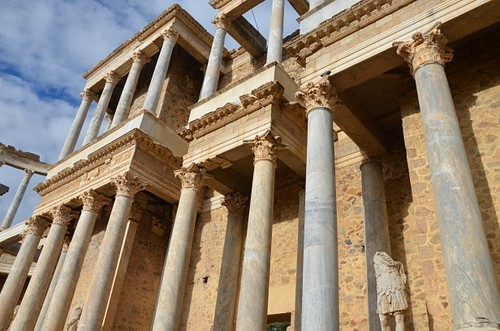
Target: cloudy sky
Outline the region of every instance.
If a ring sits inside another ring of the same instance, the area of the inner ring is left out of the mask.
[[[81,99],[79,95],[85,83],[81,75],[176,1],[213,34],[215,29],[210,22],[217,12],[208,5],[208,0],[87,0],[83,1],[69,0],[0,0],[0,143],[40,155],[42,161],[52,163],[56,161]],[[0,183],[10,187],[10,191],[0,198],[0,222],[4,217],[23,175],[21,171],[4,165],[0,170]],[[252,11],[244,15],[267,39],[271,0],[266,0]],[[34,175],[14,223],[18,222],[30,216],[40,197],[31,188],[44,179]],[[285,35],[297,29],[296,14],[287,3]],[[226,42],[227,49],[238,46],[229,38]],[[95,102],[92,107],[82,132],[84,136]]]

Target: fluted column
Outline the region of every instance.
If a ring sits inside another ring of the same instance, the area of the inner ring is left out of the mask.
[[[453,329],[462,331],[469,330],[497,330],[500,323],[500,297],[495,275],[469,165],[449,86],[444,69],[444,64],[452,60],[452,51],[446,46],[447,40],[437,25],[433,30],[424,35],[417,33],[413,35],[413,40],[403,43],[398,43],[397,53],[408,63],[415,79],[424,131],[424,136],[430,167],[432,185],[438,220],[452,313]]]
[[[98,102],[95,110],[85,137],[82,145],[85,145],[93,140],[98,136],[99,130],[102,124],[103,119],[109,104],[114,89],[117,83],[120,81],[121,77],[113,71],[110,71],[105,77],[105,85]]]
[[[337,100],[334,88],[327,77],[322,77],[318,83],[309,83],[295,95],[297,100],[306,108],[308,123],[304,223],[303,285],[302,290],[302,330],[314,330],[319,331],[338,330],[339,318],[338,289],[338,256],[336,210],[334,147],[333,116],[333,109]]]
[[[10,205],[6,215],[0,227],[0,231],[4,230],[10,227],[12,223],[20,205],[30,180],[34,172],[28,169],[25,169],[25,173],[23,178]]]
[[[43,218],[39,216],[33,216],[26,223],[26,228],[23,234],[23,239],[22,244],[10,272],[0,293],[0,330],[6,330],[11,320],[20,295],[23,288],[39,244],[41,237],[47,226],[47,221]]]
[[[268,43],[268,48],[267,53],[266,64],[277,62],[281,63],[282,59],[283,30],[284,22],[284,12],[285,0],[272,0],[272,8],[270,25]]]
[[[98,214],[102,207],[110,203],[111,200],[91,190],[83,193],[79,198],[83,202],[83,207],[71,242],[68,248],[67,255],[61,270],[48,310],[46,314],[47,318],[41,320],[41,326],[40,330],[63,330],[66,318],[70,309],[71,302],[77,283],[83,263],[84,258],[90,241]]]
[[[59,278],[60,273],[66,257],[69,243],[69,237],[67,234],[63,243],[62,250],[60,255],[51,281],[41,309],[38,317],[37,322],[34,328],[35,331],[39,331],[43,330],[42,327],[43,321],[45,318],[57,283]]]
[[[275,137],[268,131],[261,136],[257,136],[253,141],[254,163],[254,168],[248,220],[247,232],[244,250],[241,277],[239,302],[236,325],[236,331],[261,331],[266,329],[269,285],[271,238],[272,230],[274,195],[275,172],[277,155],[277,151],[281,146],[281,138]]]
[[[203,180],[205,177],[205,169],[199,168],[193,163],[190,167],[179,170],[175,172],[176,177],[180,179],[182,183],[182,187],[177,210],[161,280],[159,296],[158,297],[152,329],[154,331],[174,331],[178,329],[183,305],[183,301],[187,275],[194,233],[195,223],[197,212],[198,192],[203,185]]]
[[[132,58],[133,62],[125,84],[116,109],[111,127],[114,127],[127,119],[130,109],[131,104],[134,96],[141,71],[143,67],[149,60],[142,51],[138,51],[133,54]]]
[[[164,40],[158,58],[153,74],[148,90],[144,103],[143,108],[157,114],[156,110],[160,97],[161,92],[165,79],[174,47],[178,38],[178,32],[172,29],[168,29],[161,34]]]
[[[124,237],[128,219],[135,194],[145,188],[145,184],[140,181],[137,177],[134,177],[127,172],[112,179],[112,183],[116,186],[116,194],[111,213],[100,248],[100,252],[95,265],[93,275],[79,325],[79,330],[86,331],[100,330],[102,325],[107,304],[111,290],[114,275],[118,262],[121,247]]]
[[[203,82],[199,98],[200,100],[208,97],[214,94],[217,90],[218,83],[223,55],[225,38],[231,21],[223,14],[217,15],[213,21],[216,27],[216,29],[213,41]]]
[[[73,152],[80,134],[83,125],[89,109],[93,99],[97,98],[94,93],[87,89],[81,93],[82,101],[76,115],[69,132],[60,154],[58,160],[60,160],[64,158],[72,152]]]
[[[365,161],[360,165],[362,184],[362,194],[364,209],[365,247],[366,268],[367,282],[368,316],[369,331],[381,331],[381,326],[380,319],[377,310],[377,299],[376,276],[373,262],[373,258],[376,252],[381,251],[391,253],[387,211],[382,166],[375,160],[370,159]]]
[[[11,327],[11,331],[30,331],[34,329],[35,325],[56,266],[62,247],[68,223],[77,215],[68,207],[62,205],[50,211],[53,219],[49,232],[34,272],[15,318]]]
[[[235,316],[237,304],[239,271],[241,263],[240,259],[243,240],[244,228],[244,212],[248,198],[239,193],[227,194],[222,204],[228,209],[227,224],[221,267],[215,313],[215,317],[213,330],[233,330],[235,323]]]

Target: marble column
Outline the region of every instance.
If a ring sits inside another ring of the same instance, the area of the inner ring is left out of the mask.
[[[223,14],[217,15],[213,21],[216,27],[216,29],[213,41],[203,82],[199,98],[200,100],[208,97],[214,94],[217,90],[218,83],[221,65],[224,52],[224,44],[227,31],[230,25],[230,20]]]
[[[304,231],[304,217],[305,191],[301,190],[299,193],[299,202],[298,225],[298,231],[297,254],[296,283],[295,290],[295,313],[294,315],[295,319],[294,324],[295,326],[294,331],[302,331],[302,291],[303,269],[303,263]]]
[[[54,290],[59,279],[59,276],[61,272],[62,267],[66,258],[69,242],[69,238],[67,234],[63,243],[62,250],[60,255],[48,290],[46,295],[35,326],[34,330],[39,331],[43,330],[42,325],[45,318],[51,301],[53,296]]]
[[[338,258],[336,208],[334,150],[333,111],[337,99],[335,91],[326,75],[317,83],[309,83],[295,95],[297,100],[306,108],[308,123],[304,223],[303,284],[302,291],[302,330],[314,330],[319,331],[338,330],[339,325],[338,278]]]
[[[452,51],[446,46],[447,40],[437,26],[427,34],[417,33],[413,35],[413,40],[398,44],[397,52],[409,65],[415,79],[424,131],[424,136],[431,175],[431,179],[438,220],[452,314],[453,330],[497,330],[500,323],[500,297],[492,262],[485,234],[479,206],[465,149],[450,90],[444,68],[444,64],[452,60]]]
[[[140,74],[143,67],[149,60],[142,51],[138,51],[133,54],[132,58],[133,62],[125,84],[116,109],[111,127],[112,128],[118,125],[123,122],[127,119],[136,89]]]
[[[10,227],[12,223],[20,205],[30,180],[34,172],[28,169],[25,169],[25,173],[23,178],[10,205],[6,215],[0,227],[0,231],[4,230]]]
[[[282,52],[283,36],[284,16],[284,12],[285,0],[273,0],[269,33],[267,54],[266,63],[267,64],[274,62],[282,63]]]
[[[77,283],[83,263],[86,252],[90,241],[98,214],[102,207],[110,203],[111,200],[91,190],[83,193],[79,198],[83,204],[82,210],[73,235],[73,238],[68,248],[67,255],[58,278],[51,301],[46,315],[51,318],[39,319],[41,330],[50,330],[55,331],[64,329],[65,321],[70,309],[71,302]]]
[[[176,171],[174,175],[182,181],[182,188],[172,232],[163,270],[159,293],[156,306],[152,329],[154,331],[175,331],[178,329],[183,305],[184,294],[194,233],[198,199],[199,199],[198,192],[202,187],[205,176],[205,169],[199,167],[193,163],[191,166]]]
[[[167,72],[174,47],[178,38],[178,32],[172,29],[168,29],[161,34],[164,40],[158,58],[153,74],[148,90],[144,103],[143,108],[156,114],[156,111]]]
[[[240,284],[239,303],[236,324],[236,331],[260,331],[266,329],[267,321],[270,263],[271,240],[273,216],[275,172],[277,156],[277,151],[281,146],[281,138],[275,137],[269,131],[261,136],[257,136],[253,141],[254,165],[253,177],[246,239],[244,249]]]
[[[68,224],[75,217],[75,213],[68,207],[62,205],[51,210],[51,214],[53,219],[48,235],[39,258],[37,264],[17,313],[11,327],[11,331],[30,331],[34,329],[39,314],[60,254],[62,247]]]
[[[376,160],[368,159],[363,162],[360,167],[362,184],[362,194],[364,209],[365,249],[367,284],[368,313],[369,331],[381,331],[381,326],[379,316],[377,312],[377,297],[376,278],[373,260],[375,253],[379,251],[384,251],[390,255],[391,251],[387,211],[382,167]]]
[[[92,102],[96,97],[94,93],[87,89],[81,93],[82,101],[76,115],[69,132],[60,154],[58,160],[60,160],[64,158],[68,155],[73,152],[80,134],[83,125],[87,115],[89,109]]]
[[[8,327],[13,315],[16,306],[23,288],[39,244],[41,237],[47,226],[48,222],[43,218],[39,216],[32,216],[26,223],[26,229],[22,235],[23,239],[22,244],[8,276],[0,293],[0,324],[0,330],[6,330]]]
[[[228,209],[226,233],[225,237],[217,297],[213,330],[234,330],[238,291],[238,284],[241,261],[241,251],[244,237],[244,212],[248,198],[239,193],[227,194],[222,204]]]
[[[85,145],[94,140],[98,136],[106,111],[107,110],[116,84],[120,81],[121,77],[113,71],[110,71],[105,77],[105,85],[98,102],[85,137],[82,145]]]
[[[134,197],[137,192],[144,190],[145,184],[140,181],[138,177],[132,176],[129,172],[112,179],[112,182],[116,188],[116,193],[110,217],[107,225],[105,234],[100,247],[100,252],[95,265],[94,272],[89,288],[88,295],[86,299],[78,329],[82,331],[89,331],[100,330],[102,325],[111,289],[114,276],[118,263],[121,245],[124,239],[127,223],[130,213]]]

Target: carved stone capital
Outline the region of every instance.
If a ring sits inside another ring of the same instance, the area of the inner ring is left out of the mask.
[[[138,50],[133,53],[132,57],[131,57],[134,63],[138,63],[142,65],[146,64],[150,59],[140,50]]]
[[[63,205],[56,207],[51,210],[50,213],[52,216],[52,224],[59,224],[65,226],[67,226],[71,220],[75,218],[77,216],[77,212],[74,211],[70,208],[64,205]]]
[[[453,56],[453,51],[447,45],[447,39],[440,30],[440,23],[438,23],[431,31],[425,34],[418,32],[413,35],[411,41],[403,42],[396,42],[392,45],[397,46],[397,54],[403,58],[407,63],[412,74],[422,66],[428,63],[438,63],[442,65],[452,60]]]
[[[80,95],[81,95],[82,99],[86,101],[91,101],[96,99],[97,97],[97,95],[95,93],[88,89],[86,89],[82,91]]]
[[[228,194],[225,197],[223,202],[222,203],[227,209],[229,213],[230,214],[234,214],[243,215],[245,210],[248,199],[248,197],[243,196],[241,193],[237,192],[236,193]]]
[[[196,191],[202,187],[204,183],[203,182],[204,178],[207,176],[205,168],[198,167],[194,162],[188,167],[183,167],[179,170],[174,171],[175,177],[180,179],[182,184],[182,189],[186,189],[188,188],[192,189]]]
[[[334,86],[331,83],[328,76],[323,76],[321,80],[315,83],[311,82],[308,83],[297,92],[296,92],[295,96],[297,100],[302,106],[306,108],[306,113],[315,108],[327,108],[333,110],[335,105],[339,102]]]
[[[179,36],[179,32],[174,29],[170,28],[161,33],[162,36],[165,41],[167,38],[173,40],[171,41],[176,42],[177,41]]]
[[[108,205],[111,201],[110,199],[100,194],[99,194],[93,190],[90,190],[85,192],[78,198],[82,201],[83,205],[83,210],[92,211],[98,213],[103,206]]]
[[[121,78],[116,72],[112,71],[111,71],[105,75],[105,79],[106,83],[111,83],[112,85],[116,85],[120,80]]]
[[[231,22],[229,18],[224,14],[217,14],[212,22],[216,27],[217,28],[221,28],[227,31],[229,29]]]
[[[134,197],[136,193],[145,189],[146,184],[139,180],[139,178],[130,174],[127,172],[122,175],[119,175],[111,180],[111,181],[115,186],[117,190],[116,195],[123,195],[132,198]]]
[[[26,227],[22,234],[23,237],[27,237],[25,236],[30,235],[42,236],[49,223],[46,219],[40,216],[36,215],[29,218],[25,223]]]
[[[276,163],[278,149],[287,147],[283,145],[281,137],[277,136],[273,136],[269,130],[267,132],[260,136],[257,135],[254,140],[246,141],[244,143],[252,143],[252,150],[254,154],[254,163],[260,160],[269,160]]]

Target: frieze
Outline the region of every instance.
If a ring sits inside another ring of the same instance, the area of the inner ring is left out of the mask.
[[[350,8],[343,11],[337,14],[330,19],[324,22],[314,30],[304,35],[300,35],[283,45],[287,52],[296,57],[300,63],[305,63],[305,58],[313,54],[322,48],[332,44],[370,24],[382,18],[415,1],[416,0],[364,0],[355,4]]]

